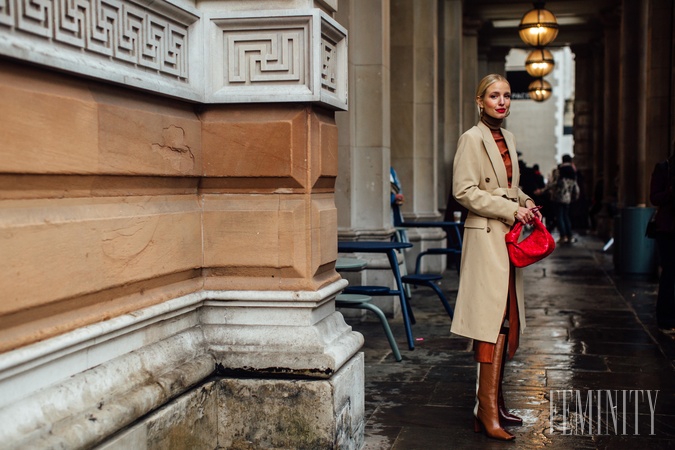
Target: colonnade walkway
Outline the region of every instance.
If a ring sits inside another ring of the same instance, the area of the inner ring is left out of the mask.
[[[527,326],[514,359],[507,362],[504,379],[506,405],[525,420],[523,426],[508,428],[516,437],[515,441],[501,442],[473,432],[472,408],[474,404],[476,368],[469,340],[452,335],[449,330],[450,321],[437,297],[429,288],[414,289],[412,302],[417,321],[413,328],[417,349],[408,351],[401,319],[389,319],[403,356],[403,362],[396,362],[379,323],[368,316],[362,323],[349,319],[354,329],[364,334],[366,418],[364,450],[410,450],[519,448],[588,449],[675,448],[675,334],[665,333],[656,327],[654,312],[657,284],[655,279],[621,277],[614,273],[611,253],[602,252],[603,242],[588,235],[573,244],[561,245],[545,260],[525,269]],[[454,304],[458,281],[456,272],[452,269],[446,272],[441,287]]]

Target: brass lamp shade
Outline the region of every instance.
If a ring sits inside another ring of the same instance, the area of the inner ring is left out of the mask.
[[[530,98],[538,102],[542,102],[546,100],[551,96],[552,92],[552,88],[550,84],[545,80],[540,78],[530,83],[528,89]]]
[[[555,64],[552,53],[548,49],[538,48],[529,53],[526,59],[525,66],[527,73],[536,78],[541,78],[551,73],[554,68]]]
[[[558,25],[555,15],[542,7],[534,9],[526,13],[521,20],[519,27],[519,34],[521,39],[527,44],[536,47],[542,47],[548,45],[557,37],[558,31]]]

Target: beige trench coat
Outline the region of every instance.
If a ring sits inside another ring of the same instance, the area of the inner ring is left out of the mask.
[[[505,235],[515,221],[514,215],[519,205],[523,206],[529,197],[518,188],[520,175],[514,135],[506,130],[502,129],[512,162],[512,188],[508,188],[507,173],[501,155],[488,127],[481,122],[460,136],[454,161],[453,176],[453,195],[458,202],[469,210],[465,223],[460,273],[459,288],[451,330],[455,334],[495,344],[501,327],[507,302],[510,264],[505,242]],[[525,312],[521,269],[514,268],[515,272],[517,297],[521,332],[525,327]]]

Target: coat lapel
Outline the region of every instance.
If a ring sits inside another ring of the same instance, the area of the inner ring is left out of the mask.
[[[481,131],[485,148],[494,170],[497,176],[499,186],[506,188],[508,187],[508,180],[506,170],[499,150],[493,138],[490,130],[486,125],[479,121],[478,126]],[[513,153],[507,141],[507,146],[509,146],[510,155]]]

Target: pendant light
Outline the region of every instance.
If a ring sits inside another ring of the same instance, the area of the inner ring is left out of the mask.
[[[551,43],[557,37],[558,31],[558,25],[557,20],[554,14],[544,8],[545,2],[539,1],[533,3],[534,8],[526,13],[522,18],[519,27],[519,34],[521,39],[527,44],[534,47],[543,47]]]

